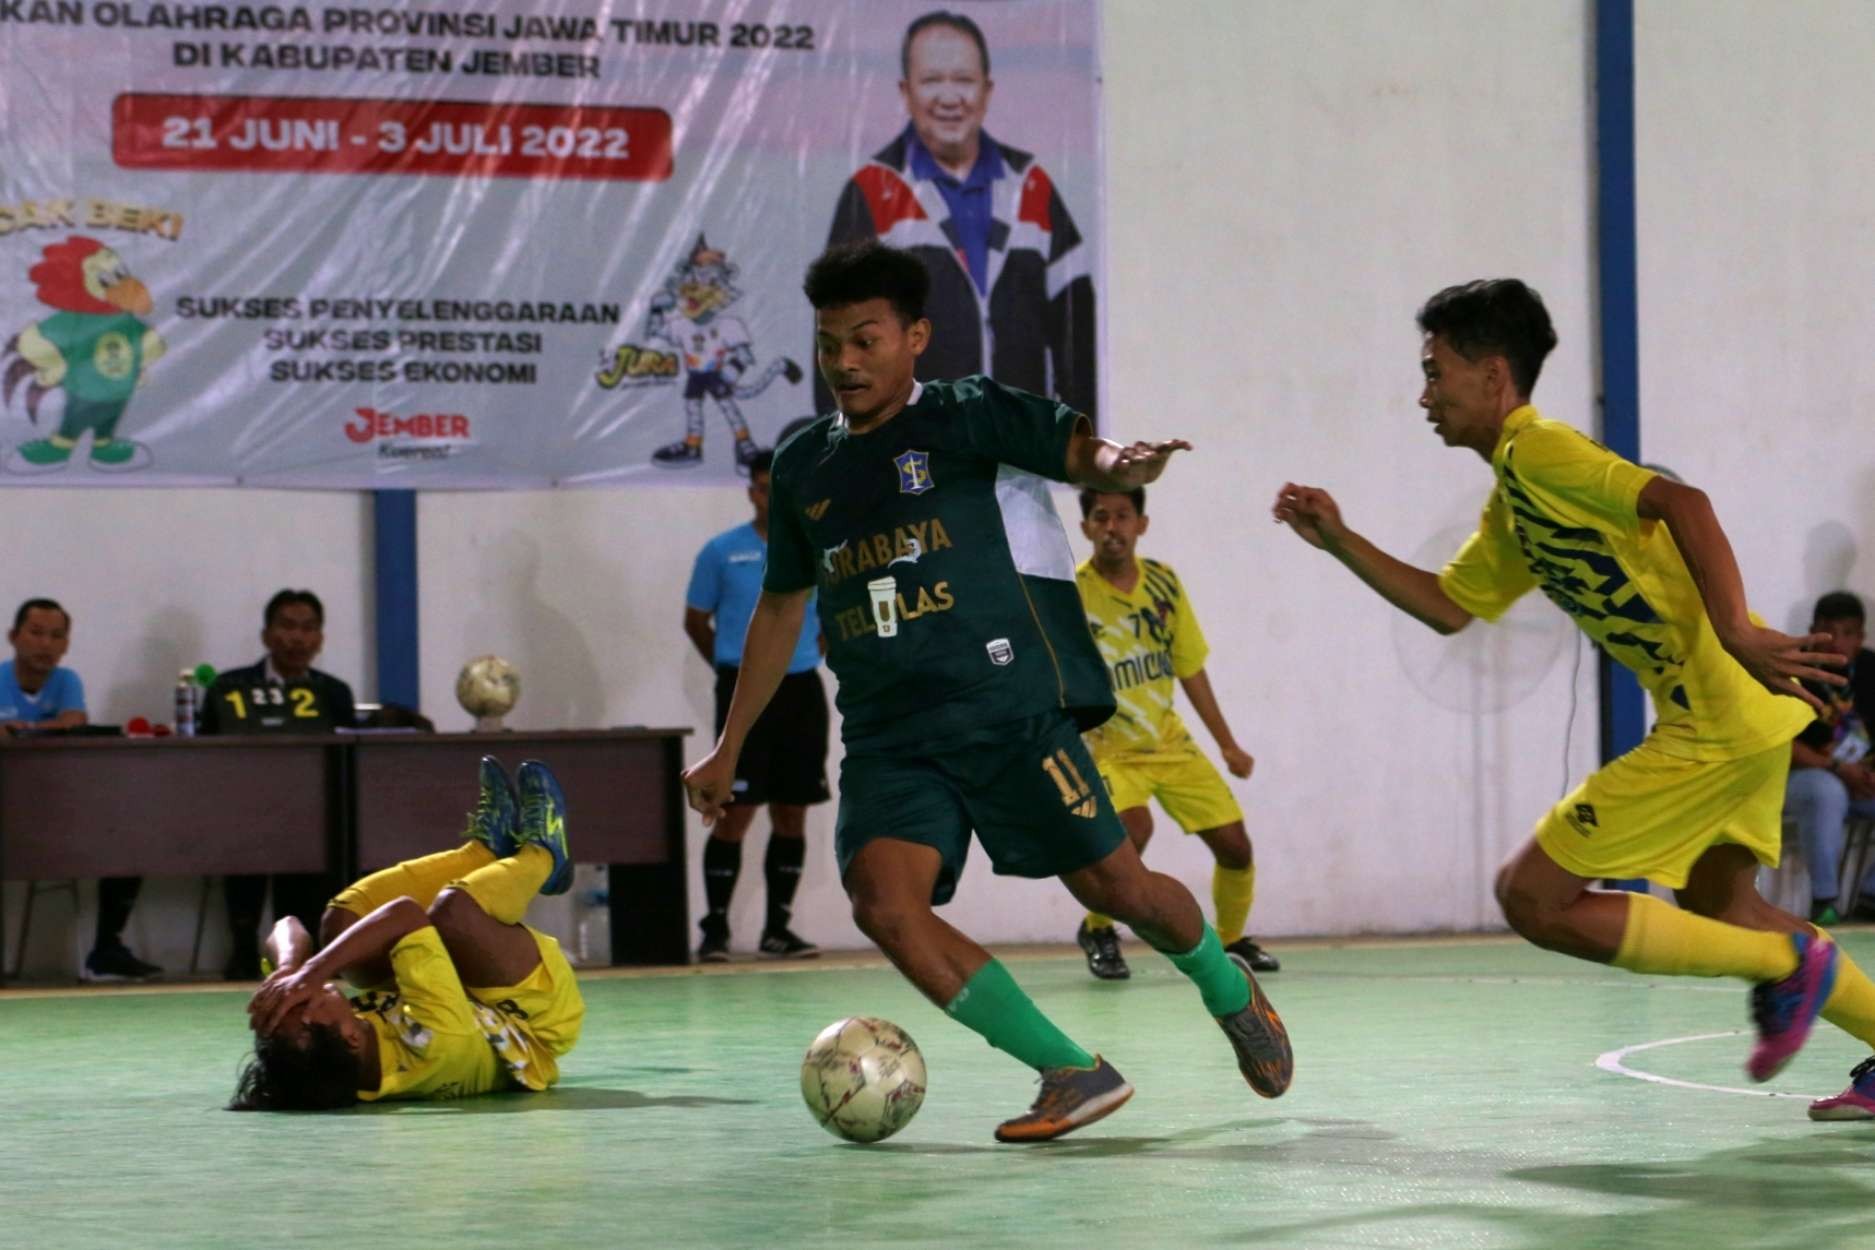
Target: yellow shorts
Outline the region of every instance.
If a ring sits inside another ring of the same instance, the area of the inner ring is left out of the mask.
[[[1243,820],[1242,811],[1224,778],[1203,752],[1194,745],[1185,750],[1095,758],[1117,812],[1142,807],[1155,798],[1164,811],[1188,834],[1224,826]]]
[[[583,999],[571,966],[556,939],[529,926],[542,960],[520,984],[498,987],[465,987],[476,1002],[500,1014],[501,1035],[489,1037],[516,1082],[536,1090],[546,1089],[558,1079],[557,1058],[571,1050],[579,1038],[584,1012]]]
[[[1775,867],[1781,855],[1781,816],[1791,752],[1787,744],[1731,761],[1697,761],[1666,754],[1646,741],[1590,775],[1539,822],[1534,836],[1545,852],[1565,870],[1586,878],[1647,878],[1674,889],[1684,885],[1695,862],[1714,843],[1735,843],[1749,849],[1762,864]]]

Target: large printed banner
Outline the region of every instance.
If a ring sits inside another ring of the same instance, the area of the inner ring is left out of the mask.
[[[799,289],[806,264],[831,242],[875,236],[916,251],[932,275],[933,339],[921,377],[987,373],[1098,415],[1101,143],[1097,16],[1091,0],[438,0],[413,4],[201,4],[119,0],[0,0],[0,485],[199,484],[322,487],[515,487],[728,481],[794,420],[832,407],[814,372],[811,311]]]

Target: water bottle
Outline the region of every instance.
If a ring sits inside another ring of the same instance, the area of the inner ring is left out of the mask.
[[[610,965],[612,957],[608,868],[603,865],[580,865],[576,870],[575,914],[577,952],[581,964]]]
[[[180,737],[194,737],[196,732],[199,690],[195,682],[193,670],[186,669],[181,671],[174,692],[174,733]]]

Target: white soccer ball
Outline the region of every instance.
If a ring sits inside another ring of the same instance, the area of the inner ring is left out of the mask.
[[[852,1017],[832,1023],[813,1040],[802,1063],[801,1080],[802,1095],[815,1120],[834,1135],[856,1142],[875,1142],[888,1138],[908,1124],[922,1104],[926,1087],[926,1067],[919,1049],[907,1033],[889,1021],[868,1017]]]
[[[479,719],[500,717],[512,709],[519,697],[521,689],[518,673],[507,661],[495,655],[484,655],[471,660],[462,667],[456,682],[456,697],[465,711]]]

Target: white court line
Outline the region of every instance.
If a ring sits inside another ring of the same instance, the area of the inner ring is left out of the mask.
[[[1745,1029],[1724,1032],[1700,1034],[1643,1043],[1604,1052],[1595,1061],[1596,1068],[1618,1075],[1679,1088],[1710,1092],[1757,1097],[1790,1098],[1810,1101],[1834,1095],[1812,1095],[1754,1088],[1731,1087],[1680,1080],[1630,1068],[1623,1061],[1627,1056],[1654,1049],[1681,1044],[1747,1036]]]

